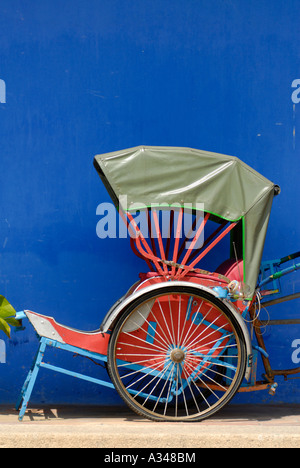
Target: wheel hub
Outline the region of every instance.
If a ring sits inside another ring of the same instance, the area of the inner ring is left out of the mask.
[[[171,360],[175,363],[180,363],[184,360],[185,356],[185,354],[183,350],[178,348],[176,348],[171,351],[170,356]]]

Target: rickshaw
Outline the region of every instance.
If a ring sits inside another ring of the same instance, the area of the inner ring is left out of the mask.
[[[187,148],[141,146],[95,156],[94,165],[128,231],[133,252],[147,264],[146,272],[140,273],[138,281],[109,309],[97,330],[88,332],[61,325],[55,319],[27,310],[16,313],[19,321],[27,318],[34,328],[40,340],[38,351],[24,384],[16,408],[22,421],[40,368],[51,370],[115,389],[128,406],[140,416],[156,421],[200,421],[213,415],[227,404],[237,392],[267,389],[273,394],[276,388],[275,376],[300,372],[300,368],[281,371],[272,371],[260,327],[266,324],[260,321],[259,312],[262,306],[298,298],[299,292],[282,298],[278,286],[280,276],[299,269],[300,263],[294,263],[300,252],[274,261],[261,263],[263,250],[273,198],[280,193],[280,188],[236,157]],[[110,379],[104,380],[75,372],[43,361],[47,346],[61,349],[105,363]],[[257,381],[257,361],[260,354],[265,368],[264,380]],[[293,262],[288,268],[281,268],[287,262]],[[300,323],[296,318],[292,323]]]

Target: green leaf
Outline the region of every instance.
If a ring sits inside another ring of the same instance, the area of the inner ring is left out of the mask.
[[[0,330],[4,331],[4,332],[10,339],[10,328],[9,326],[4,319],[0,318]]]
[[[19,327],[21,326],[21,322],[12,317],[8,317],[10,318],[3,319],[10,325],[11,325],[15,327]]]
[[[20,322],[14,318],[16,314],[16,312],[12,305],[10,304],[4,296],[0,295],[0,331],[3,331],[10,339],[10,325],[16,327],[20,326]]]
[[[0,318],[4,319],[8,317],[11,317],[16,315],[16,312],[12,305],[10,304],[4,296],[0,295]]]

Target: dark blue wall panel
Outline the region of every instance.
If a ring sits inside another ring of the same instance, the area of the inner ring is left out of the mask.
[[[300,79],[300,5],[298,0],[254,1],[238,0],[42,0],[0,0],[0,194],[0,292],[8,298],[18,310],[28,308],[55,317],[59,322],[83,329],[95,329],[112,303],[133,283],[144,266],[132,255],[128,240],[112,239],[100,240],[96,235],[96,208],[99,203],[110,200],[92,165],[95,154],[138,145],[186,146],[235,155],[281,186],[283,194],[275,201],[265,249],[265,258],[275,258],[299,249],[299,231],[300,107],[295,80]],[[10,342],[3,337],[0,343],[0,403],[11,403],[15,401],[37,346],[33,330],[29,328],[23,333],[13,334]],[[112,404],[119,401],[116,394],[99,387],[42,371],[32,402]],[[293,343],[300,338],[300,328],[266,331],[266,341],[272,353],[274,367],[292,366]],[[281,384],[273,400],[265,393],[247,394],[239,397],[234,401],[279,402],[300,402],[299,380]],[[55,359],[69,362],[79,370],[93,372],[105,378],[105,371],[86,361],[55,355]],[[272,313],[275,317],[281,312],[290,317],[299,315],[299,301],[276,307]],[[299,275],[294,274],[287,281],[287,289],[299,290]]]

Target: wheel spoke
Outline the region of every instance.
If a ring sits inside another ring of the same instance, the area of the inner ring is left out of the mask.
[[[156,321],[157,325],[160,329],[162,334],[164,335],[165,339],[165,343],[168,344],[170,343],[170,336],[168,337],[164,330],[160,321],[156,315],[158,314],[156,314],[154,315],[153,310],[153,306],[151,310],[148,304],[146,304],[154,316],[154,317]],[[159,303],[159,301],[156,302]],[[172,342],[172,339],[171,340]]]
[[[131,335],[130,333],[126,332],[124,332],[125,334],[129,336],[133,339],[135,339],[144,343],[145,343],[145,340],[136,336],[137,335]],[[157,349],[161,351],[165,351],[165,348],[162,347],[154,344],[155,343],[151,343],[151,347],[152,346]],[[147,348],[144,349],[150,349],[149,345]]]
[[[170,342],[173,342],[173,338],[169,328],[168,323],[166,320],[165,314],[164,313],[162,309],[161,303],[160,303],[159,299],[157,299],[157,303],[159,307],[163,320],[163,321],[166,326],[167,330],[169,334]]]
[[[196,287],[172,285],[166,289],[162,287],[147,293],[139,298],[136,305],[129,306],[124,312],[113,331],[109,345],[108,360],[108,368],[115,387],[131,408],[150,419],[175,421],[200,420],[214,413],[229,401],[238,388],[242,380],[246,363],[246,350],[244,336],[237,325],[235,317],[227,306],[205,291],[199,291]]]
[[[215,330],[214,328],[210,334],[206,335],[200,340],[199,341],[199,337],[203,335],[208,329],[211,329],[214,324],[221,316],[218,316],[208,325],[202,331],[199,335],[194,338],[192,342],[188,342],[190,343],[185,347],[190,348],[196,340],[197,340],[198,343],[206,339],[211,335],[219,330],[224,328],[227,324],[224,324]],[[191,336],[194,334],[193,332]]]
[[[166,345],[168,347],[169,344],[159,333],[146,318],[145,321],[148,325],[148,327],[152,329],[156,335],[156,337],[158,337],[160,338],[159,342],[162,346]],[[151,334],[148,333],[148,329],[147,331],[147,336],[148,334],[151,338],[152,337]],[[140,313],[141,317],[143,317],[141,313],[138,311],[139,315]],[[158,324],[159,324],[159,322],[155,322]]]
[[[194,317],[187,332],[186,333],[185,337],[183,341],[181,341],[181,343],[184,347],[185,343],[185,342],[188,336],[191,338],[191,336],[189,336],[190,331],[195,322],[196,319],[202,305],[203,301],[202,301],[199,306],[198,309],[194,315]],[[204,319],[204,317],[201,322],[195,327],[194,332],[197,330],[199,325],[201,325]],[[208,315],[211,309],[210,309],[206,315],[205,318]]]

